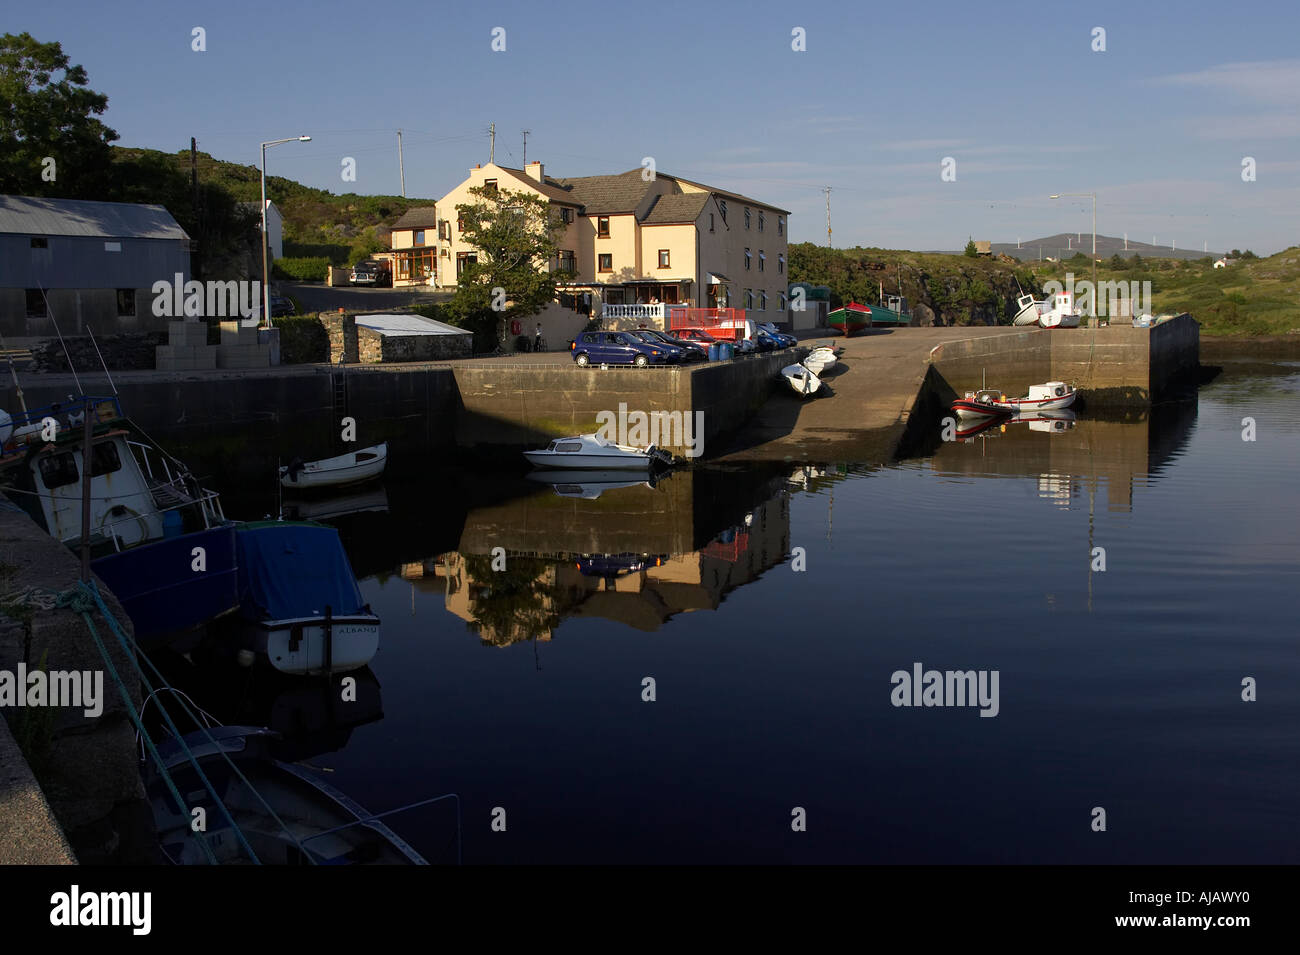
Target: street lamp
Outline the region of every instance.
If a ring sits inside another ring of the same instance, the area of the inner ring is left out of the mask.
[[[1092,201],[1093,226],[1092,231],[1092,292],[1090,296],[1090,310],[1091,316],[1094,320],[1097,314],[1096,305],[1097,292],[1096,275],[1096,192],[1090,193],[1060,194],[1050,195],[1050,199],[1058,199],[1068,197],[1090,197]]]
[[[266,148],[293,141],[304,142],[312,141],[310,136],[303,135],[261,143],[261,223],[262,245],[262,272],[263,308],[262,319],[268,327],[272,327],[269,305],[268,245],[266,183]]]

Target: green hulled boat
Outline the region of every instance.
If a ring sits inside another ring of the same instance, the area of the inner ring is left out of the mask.
[[[912,316],[905,297],[897,295],[889,295],[886,300],[887,305],[871,306],[871,322],[873,326],[910,326],[912,322]]]
[[[874,309],[851,301],[849,304],[830,312],[827,317],[827,323],[831,330],[840,332],[848,336],[859,330],[872,327]]]

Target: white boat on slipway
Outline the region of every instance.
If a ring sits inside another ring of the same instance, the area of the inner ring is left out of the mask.
[[[545,449],[523,452],[526,459],[536,467],[569,470],[648,470],[655,464],[668,465],[672,463],[671,455],[653,445],[643,449],[614,443],[594,433],[555,439]]]
[[[781,371],[781,376],[795,393],[802,397],[806,397],[815,393],[819,390],[822,384],[821,379],[812,371],[800,363],[784,367]]]

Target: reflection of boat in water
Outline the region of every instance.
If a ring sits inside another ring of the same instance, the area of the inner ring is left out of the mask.
[[[296,461],[279,469],[281,485],[286,488],[306,490],[354,485],[368,481],[381,475],[385,468],[387,456],[387,442],[379,445],[353,451],[331,458],[308,462]]]
[[[1074,427],[1076,419],[1075,413],[1067,408],[1058,410],[1034,411],[1019,412],[1011,418],[1011,423],[1027,423],[1030,430],[1051,433],[1061,433]]]
[[[204,837],[219,863],[251,862],[226,818],[190,763],[191,754],[262,864],[426,864],[424,859],[395,833],[358,804],[308,770],[275,758],[272,747],[279,735],[263,728],[217,726],[185,735],[182,743],[173,738],[157,744],[159,757],[188,804],[178,809],[164,779],[152,762],[146,767],[146,788],[163,852],[173,864],[202,864],[208,860],[199,839]],[[194,808],[205,809],[207,828],[203,835],[192,831]]]
[[[596,500],[604,492],[621,488],[644,486],[653,489],[658,481],[652,473],[643,476],[631,474],[626,470],[545,470],[530,472],[526,477],[529,481],[551,485],[557,496]]]
[[[267,522],[240,524],[236,537],[239,558],[241,645],[267,657],[272,666],[285,673],[300,674],[340,672],[367,665],[378,649],[380,620],[364,602],[336,528],[301,522]]]
[[[953,440],[969,442],[976,436],[995,428],[1000,428],[1003,432],[1008,419],[1006,415],[1000,416],[989,416],[967,419],[958,422],[958,426],[953,433]]]
[[[81,397],[69,403],[25,411],[14,417],[0,411],[0,488],[47,533],[73,548],[81,541],[86,414],[91,416],[89,543],[92,569],[108,586],[133,622],[135,638],[145,647],[157,646],[235,609],[238,603],[234,522],[226,520],[217,494],[200,486],[182,462],[168,454],[122,414],[117,398]],[[193,563],[202,554],[202,573]]]
[[[595,433],[555,439],[545,449],[523,452],[526,459],[537,468],[569,470],[575,469],[608,470],[649,470],[654,464],[671,464],[671,455],[654,447],[638,448],[609,441]]]
[[[309,498],[285,497],[281,505],[281,512],[285,519],[299,521],[326,521],[353,514],[368,512],[384,512],[388,510],[388,498],[386,490],[381,486],[374,489],[325,497],[317,496]]]

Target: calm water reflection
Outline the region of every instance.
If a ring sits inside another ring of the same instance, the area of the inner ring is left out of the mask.
[[[357,704],[339,705],[330,687],[245,674],[204,689],[223,719],[260,719],[297,740],[297,755],[331,771],[331,781],[376,811],[452,790],[464,798],[465,860],[476,862],[1298,862],[1300,683],[1292,599],[1300,574],[1295,466],[1300,457],[1300,376],[1293,367],[1271,376],[1221,377],[1192,402],[1125,423],[1079,419],[1072,427],[1035,430],[1018,423],[954,443],[933,442],[923,456],[875,470],[849,465],[776,471],[712,468],[674,474],[655,485],[565,481],[557,490],[520,480],[443,473],[307,509],[340,527],[368,600],[383,619],[382,641]],[[926,668],[1000,671],[1000,714],[988,720],[970,708],[892,707],[890,674],[918,662]],[[414,812],[394,826],[432,859],[446,860],[448,817]],[[791,832],[791,808],[807,809],[808,832]],[[1259,702],[1241,702],[1242,678],[1257,680]],[[489,830],[492,808],[507,810],[507,832]],[[1106,833],[1089,828],[1095,806],[1107,809]],[[1244,416],[1255,418],[1258,440],[1242,442]],[[655,679],[657,700],[642,702],[643,678]],[[791,551],[807,560],[803,573],[792,570]]]

